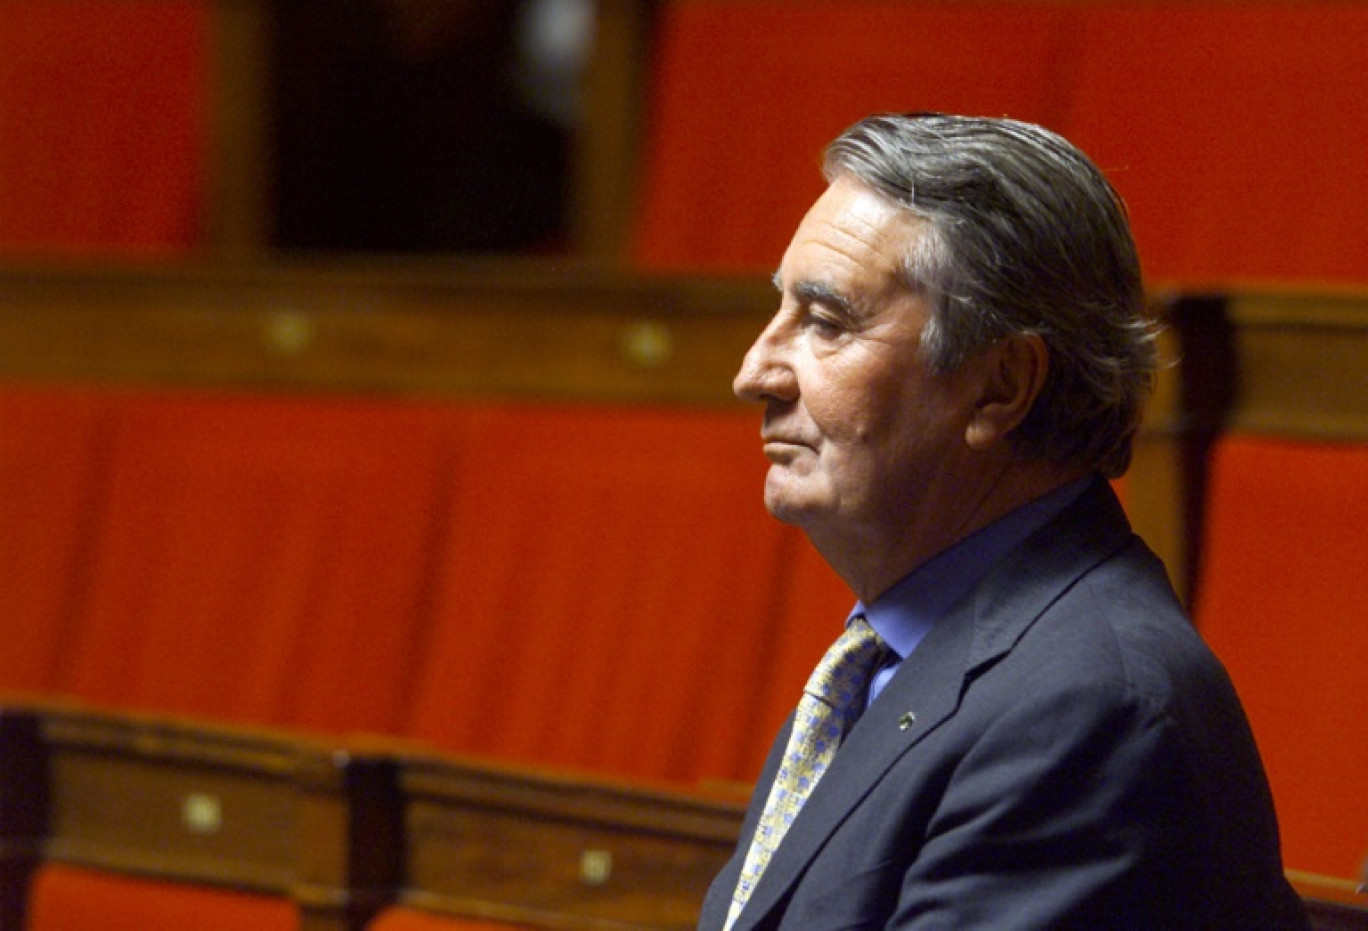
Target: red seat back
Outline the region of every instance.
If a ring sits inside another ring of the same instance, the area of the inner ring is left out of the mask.
[[[107,874],[51,862],[38,870],[33,879],[24,931],[149,931],[153,929],[194,929],[198,931],[294,931],[301,927],[296,906],[283,898]]]
[[[200,243],[207,154],[211,4],[203,0],[63,0],[4,0],[0,33],[0,253],[162,256],[183,255]]]
[[[835,637],[850,595],[828,574],[806,572],[805,541],[767,516],[760,501],[764,470],[755,415],[671,410],[510,406],[473,412],[454,474],[449,515],[450,545],[440,564],[432,637],[420,668],[408,733],[451,749],[519,761],[672,781],[754,778],[770,735],[787,714],[816,655]]]
[[[76,391],[6,386],[0,393],[0,611],[4,612],[6,637],[0,653],[0,691],[47,692],[57,689],[71,643],[73,617],[81,587],[82,562],[92,541],[92,518],[101,487],[107,407],[97,396]]]
[[[1053,69],[1059,12],[1043,4],[902,4],[841,0],[776,3],[718,3],[707,0],[676,0],[663,6],[654,66],[634,260],[649,269],[769,272],[776,267],[796,225],[824,186],[816,165],[821,148],[842,129],[871,112],[940,109],[955,112],[1008,114],[1037,121],[1050,118],[1059,81]]]
[[[367,925],[367,931],[516,931],[527,926],[511,923],[435,914],[404,907],[393,907],[383,911]]]
[[[441,410],[403,404],[222,395],[132,395],[117,400],[109,455],[107,499],[97,519],[98,535],[64,691],[95,702],[225,720],[333,731],[396,731],[401,722],[436,534],[437,495],[449,427]]]
[[[1239,436],[1221,440],[1214,450],[1200,582],[1195,607],[1199,630],[1226,664],[1245,705],[1268,770],[1282,829],[1285,861],[1290,868],[1336,876],[1357,876],[1368,851],[1368,809],[1363,800],[1364,773],[1368,773],[1368,741],[1362,737],[1368,710],[1368,539],[1368,447],[1312,444]]]
[[[793,230],[823,186],[815,165],[821,148],[847,125],[875,111],[932,110],[1026,119],[1060,131],[1093,156],[1127,200],[1149,280],[1203,286],[1234,280],[1368,281],[1368,175],[1358,168],[1368,139],[1364,110],[1368,73],[1359,65],[1368,37],[1368,10],[1354,4],[1236,4],[922,3],[810,0],[789,3],[676,0],[662,9],[633,257],[642,268],[767,273],[777,265]]]
[[[1368,282],[1368,216],[1359,206],[1368,199],[1368,175],[1359,168],[1368,139],[1368,118],[1344,119],[1344,114],[1368,115],[1368,73],[1360,66],[1368,35],[1368,8],[1353,4],[1240,4],[1212,3],[1080,5],[1069,111],[1060,127],[1107,171],[1127,201],[1148,280],[1208,287],[1213,282],[1264,280]]]

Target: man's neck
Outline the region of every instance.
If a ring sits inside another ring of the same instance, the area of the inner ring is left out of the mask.
[[[1082,476],[1086,473],[1044,464],[1018,465],[1005,470],[984,485],[980,494],[949,505],[930,527],[908,527],[896,524],[865,529],[874,531],[851,538],[826,537],[815,531],[807,532],[811,542],[862,602],[868,604],[928,560],[1016,510]]]

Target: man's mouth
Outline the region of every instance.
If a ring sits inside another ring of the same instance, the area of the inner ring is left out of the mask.
[[[814,448],[807,442],[793,438],[777,436],[764,436],[763,441],[763,450],[766,457],[772,460],[789,458],[801,451],[810,451]]]

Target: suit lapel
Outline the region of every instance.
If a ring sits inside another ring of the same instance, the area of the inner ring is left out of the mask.
[[[735,931],[751,927],[786,897],[789,891],[826,840],[896,760],[954,712],[960,695],[972,630],[967,624],[938,624],[902,666],[880,696],[855,725],[780,844],[737,923]],[[915,724],[900,730],[900,719],[905,711],[915,712]]]
[[[956,711],[968,679],[1007,653],[1039,616],[1086,572],[1121,548],[1130,537],[1130,529],[1118,502],[1105,482],[1099,480],[1082,498],[1000,563],[975,590],[932,629],[855,726],[785,836],[736,925],[736,931],[751,928],[783,900],[830,835],[899,759]],[[763,786],[772,778],[768,766]]]

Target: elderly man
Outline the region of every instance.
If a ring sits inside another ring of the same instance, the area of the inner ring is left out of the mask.
[[[735,857],[716,879],[704,905],[700,929],[1230,929],[1304,928],[1301,905],[1282,875],[1276,823],[1260,761],[1233,687],[1182,612],[1158,560],[1131,531],[1106,479],[1123,473],[1155,365],[1154,330],[1143,314],[1141,275],[1121,202],[1097,168],[1068,142],[1039,127],[1008,121],[921,114],[870,118],[846,131],[826,152],[827,189],[802,221],[776,274],[781,306],[742,362],[735,393],[764,405],[765,503],[775,518],[798,525],[859,599],[842,636],[820,665],[763,770]]]

